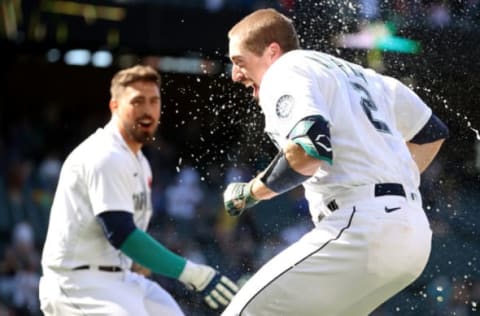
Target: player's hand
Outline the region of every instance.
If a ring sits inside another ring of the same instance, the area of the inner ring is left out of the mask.
[[[150,277],[152,273],[151,270],[135,262],[132,263],[131,271],[137,273],[146,277]]]
[[[238,216],[242,214],[245,209],[252,207],[260,201],[254,198],[251,192],[251,183],[238,182],[229,184],[223,194],[224,200],[224,204],[225,208],[229,215],[234,216]]]
[[[228,305],[235,294],[238,290],[238,286],[227,277],[221,274],[210,266],[200,264],[196,264],[188,260],[184,270],[178,279],[185,284],[189,289],[197,291],[203,296],[204,300],[209,307],[213,309],[218,309],[219,307]]]

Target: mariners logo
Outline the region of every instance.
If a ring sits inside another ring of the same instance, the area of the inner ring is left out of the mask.
[[[278,100],[276,104],[276,113],[279,118],[285,118],[289,116],[293,108],[294,104],[294,100],[293,96],[289,95],[282,95]]]

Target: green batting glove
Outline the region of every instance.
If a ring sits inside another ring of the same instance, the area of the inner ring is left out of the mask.
[[[252,196],[251,189],[251,183],[245,183],[241,182],[239,183],[233,183],[229,184],[223,194],[224,200],[224,204],[225,208],[229,215],[234,216],[238,216],[242,214],[245,209],[250,208],[257,204],[259,201]]]

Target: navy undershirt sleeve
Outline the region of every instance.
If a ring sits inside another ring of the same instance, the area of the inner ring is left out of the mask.
[[[97,215],[98,220],[102,227],[104,231],[106,237],[109,241],[115,248],[119,249],[128,236],[137,228],[133,220],[133,214],[129,212],[125,211],[106,211]]]
[[[430,143],[436,141],[440,139],[444,139],[448,138],[449,134],[448,128],[436,115],[432,114],[429,120],[424,126],[410,141],[411,143],[420,144]]]

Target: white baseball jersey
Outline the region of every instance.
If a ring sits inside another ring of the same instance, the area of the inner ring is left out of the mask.
[[[97,220],[96,215],[108,210],[126,211],[134,214],[134,220],[138,228],[145,230],[152,213],[151,199],[151,181],[152,175],[150,165],[141,151],[136,155],[131,152],[120,134],[115,122],[111,120],[104,128],[100,128],[76,148],[67,158],[62,168],[57,189],[51,211],[48,232],[42,256],[42,266],[45,271],[71,269],[84,265],[118,266],[128,269],[131,265],[131,260],[110,244]]]
[[[279,58],[265,73],[259,91],[260,103],[266,118],[265,130],[282,149],[291,130],[303,118],[319,114],[328,122],[330,135],[330,149],[327,142],[323,143],[325,156],[331,150],[332,164],[325,163],[322,169],[303,185],[315,227],[296,242],[270,260],[246,282],[221,316],[325,315],[346,316],[366,316],[381,304],[413,282],[422,272],[428,260],[431,247],[431,230],[418,193],[419,173],[405,143],[415,135],[429,119],[431,111],[417,96],[397,80],[377,74],[372,71],[325,54],[301,50],[290,52]],[[402,188],[405,192],[377,194],[379,184],[387,184]],[[333,197],[336,205],[330,215],[318,220],[321,213],[329,212],[324,204]]]
[[[321,115],[329,124],[333,164],[327,164],[308,181],[304,183],[306,197],[309,201],[313,219],[317,218],[324,201],[344,190],[367,184],[391,182],[400,183],[410,188],[419,188],[419,171],[405,144],[409,140],[426,124],[432,112],[420,98],[395,78],[383,76],[373,71],[323,53],[304,50],[296,50],[284,54],[267,70],[262,81],[259,93],[260,104],[265,116],[265,129],[278,147],[283,148],[289,133],[298,121],[310,115]]]
[[[143,316],[158,315],[182,316],[183,312],[170,294],[153,281],[129,270],[132,261],[109,243],[95,216],[105,211],[126,211],[134,214],[134,221],[138,228],[145,230],[152,214],[151,197],[151,167],[141,151],[136,155],[130,150],[120,134],[114,118],[103,128],[99,129],[76,148],[67,158],[63,165],[51,212],[47,237],[42,256],[43,275],[40,281],[39,292],[42,312],[47,316],[75,315],[139,315]],[[96,266],[118,266],[124,269],[118,272],[99,271]],[[90,269],[75,270],[74,268],[89,265]]]

